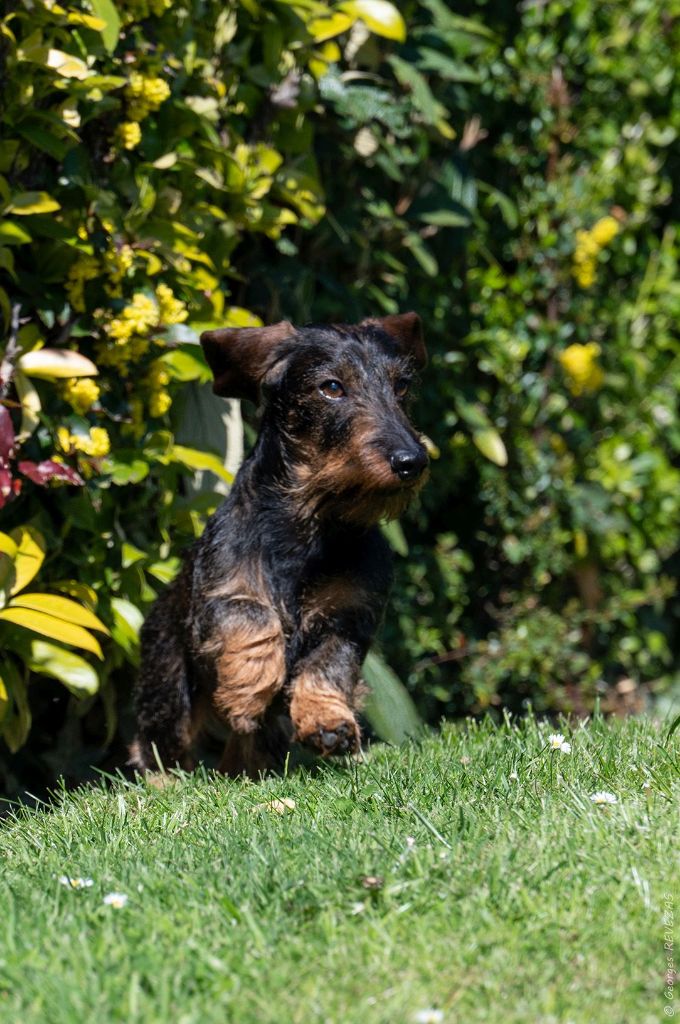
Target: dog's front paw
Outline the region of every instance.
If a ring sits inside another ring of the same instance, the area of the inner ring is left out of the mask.
[[[297,739],[305,745],[312,748],[323,756],[341,755],[348,753],[356,753],[360,750],[361,742],[360,731],[356,720],[352,718],[336,722],[319,724],[312,731],[305,734],[298,733]]]

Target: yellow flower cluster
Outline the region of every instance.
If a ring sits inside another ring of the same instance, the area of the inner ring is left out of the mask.
[[[68,272],[65,287],[72,308],[78,312],[85,312],[84,288],[87,281],[94,279],[99,275],[101,269],[98,261],[95,257],[88,255],[82,255],[73,263]]]
[[[98,427],[92,427],[87,435],[71,434],[67,428],[62,426],[57,429],[57,439],[60,447],[67,454],[78,452],[93,457],[102,457],[108,454],[110,450],[110,439],[106,429]]]
[[[119,146],[126,150],[131,150],[137,147],[141,140],[142,136],[140,124],[135,120],[121,122],[117,127],[116,132],[116,140]]]
[[[155,361],[151,366],[146,381],[150,391],[148,405],[151,417],[159,417],[165,414],[173,403],[166,388],[169,381],[169,375],[160,361]]]
[[[90,378],[82,377],[80,378],[71,378],[65,381],[62,390],[63,397],[77,414],[82,415],[89,411],[92,406],[98,399],[100,395],[100,387]]]
[[[156,297],[158,301],[160,314],[160,320],[162,324],[169,325],[176,324],[184,322],[188,316],[188,312],[184,303],[175,297],[171,289],[167,285],[160,283],[156,289]]]
[[[574,396],[579,396],[585,393],[597,391],[602,385],[604,381],[604,374],[596,359],[600,353],[600,346],[594,342],[590,342],[584,345],[576,343],[569,346],[559,355],[559,361],[565,374],[567,386]]]
[[[134,264],[134,252],[131,246],[124,244],[120,249],[112,248],[103,253],[104,266],[109,282],[106,286],[107,293],[112,297],[120,297],[122,293],[122,281]]]
[[[573,274],[578,284],[584,288],[589,288],[594,284],[596,276],[597,258],[601,249],[609,245],[620,229],[618,221],[612,216],[607,216],[598,220],[590,230],[579,230],[576,235],[576,245],[573,257]]]
[[[145,335],[159,322],[159,312],[156,301],[143,293],[139,292],[134,294],[132,303],[126,306],[119,317],[113,319],[107,326],[107,332],[112,339],[120,344],[126,344],[135,335]]]
[[[138,122],[144,119],[150,113],[157,110],[170,95],[170,88],[164,80],[158,77],[145,76],[139,72],[133,72],[130,78],[125,91],[127,102],[128,115],[133,122]]]

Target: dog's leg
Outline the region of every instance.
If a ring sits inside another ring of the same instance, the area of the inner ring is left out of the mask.
[[[290,714],[297,740],[316,749],[324,756],[358,751],[360,747],[360,730],[355,714],[363,688],[360,682],[360,668],[363,654],[358,646],[342,638],[332,635],[324,637],[314,650],[300,661],[296,667],[291,686]]]
[[[229,601],[221,610],[218,624],[211,629],[212,636],[209,645],[215,659],[217,681],[212,697],[212,704],[219,717],[226,721],[236,733],[247,734],[255,731],[273,700],[284,684],[286,672],[285,655],[285,640],[280,620],[272,608],[249,600]]]
[[[192,709],[183,647],[177,635],[163,615],[162,608],[151,612],[142,632],[142,661],[135,696],[135,706],[137,721],[137,735],[130,749],[130,764],[141,771],[151,771],[178,766],[189,769],[193,766],[190,753],[192,734]]]

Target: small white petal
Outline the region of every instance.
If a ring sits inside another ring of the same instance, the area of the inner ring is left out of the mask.
[[[509,780],[512,781],[518,781],[519,777],[517,772],[513,770],[510,774],[509,776]]]
[[[92,878],[72,877],[63,875],[58,878],[60,884],[72,889],[77,890],[91,887],[94,884]]]
[[[360,901],[361,902],[356,902],[352,904],[351,911],[351,915],[357,915],[363,913],[365,909],[365,903]]]
[[[567,754],[571,753],[571,745],[568,741],[563,741],[559,748],[562,753]]]
[[[112,906],[117,909],[124,908],[128,901],[128,897],[125,893],[112,892],[105,895],[103,899],[104,904]]]
[[[597,791],[590,795],[591,801],[597,805],[609,805],[616,804],[618,801],[615,795],[606,791]]]
[[[440,1010],[432,1008],[428,1008],[419,1011],[415,1014],[413,1019],[416,1024],[440,1024],[444,1019],[444,1013]]]

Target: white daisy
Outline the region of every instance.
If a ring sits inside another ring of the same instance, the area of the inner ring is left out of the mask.
[[[94,883],[92,879],[79,877],[72,877],[65,875],[61,875],[58,880],[61,884],[71,889],[77,890],[92,887]]]
[[[590,795],[590,800],[597,805],[603,806],[616,804],[618,801],[615,795],[606,791],[597,791]]]
[[[105,895],[103,899],[103,904],[112,906],[117,909],[121,909],[125,907],[128,901],[128,897],[126,894],[117,892],[112,892]]]
[[[571,744],[565,740],[564,734],[557,733],[548,735],[548,743],[551,750],[555,751],[559,751],[566,754],[571,752]]]
[[[518,771],[513,770],[509,775],[509,781],[513,781],[514,782],[519,781],[519,776],[517,772]]]
[[[444,1019],[444,1013],[440,1010],[432,1008],[427,1008],[417,1012],[413,1019],[416,1024],[440,1024]]]

